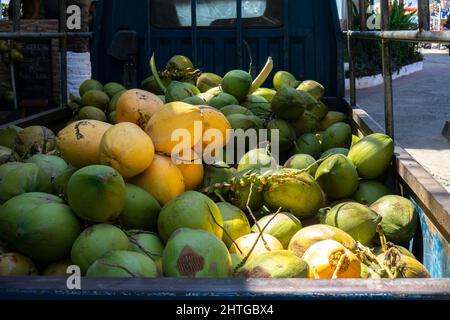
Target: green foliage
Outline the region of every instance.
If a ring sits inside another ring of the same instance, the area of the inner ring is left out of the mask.
[[[368,40],[362,39],[355,39],[353,48],[355,72],[355,77],[361,77],[374,75],[382,73],[382,57],[381,50],[382,46],[381,41]],[[423,60],[422,56],[418,50],[418,45],[415,43],[400,42],[396,41],[391,43],[391,58],[392,56],[391,66],[393,72],[398,72],[403,66]],[[412,18],[417,12],[409,12],[405,10],[404,4],[394,0],[390,8],[390,30],[415,30],[419,27],[413,22]],[[357,30],[360,28],[360,21],[358,9],[353,3],[353,13],[354,29]],[[346,61],[348,61],[348,55],[346,52]]]

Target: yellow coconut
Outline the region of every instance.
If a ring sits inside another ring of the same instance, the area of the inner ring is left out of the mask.
[[[113,126],[105,132],[101,141],[100,148],[100,160],[101,164],[108,165],[117,170],[122,176],[127,178],[135,176],[141,173],[150,166],[154,156],[154,147],[150,137],[136,124],[128,122],[123,122]]]
[[[228,142],[230,138],[231,134],[231,125],[224,114],[215,108],[207,106],[199,106],[203,117],[203,149],[211,145],[211,147],[217,147],[217,149],[222,149]],[[218,131],[216,133],[209,129],[214,129]],[[220,139],[216,136],[220,134]]]
[[[144,128],[151,117],[163,107],[163,102],[159,98],[159,97],[147,91],[138,89],[132,89],[124,92],[117,101],[116,106],[116,116],[117,122],[129,122],[134,123]]]
[[[68,126],[60,131],[57,136],[57,146],[62,158],[73,166],[77,168],[100,163],[99,151],[101,140],[104,134],[112,125],[107,123],[95,120],[81,120],[68,125]]]
[[[360,278],[361,274],[361,263],[355,254],[354,254],[337,241],[331,240],[325,240],[316,243],[309,247],[303,256],[303,260],[307,262],[309,266],[309,278],[316,279],[356,278]]]
[[[242,259],[247,256],[250,251],[256,242],[256,246],[250,255],[250,259],[270,251],[283,250],[283,246],[280,241],[276,238],[268,234],[263,234],[258,240],[259,233],[250,233],[252,234],[245,235],[239,238],[234,241],[230,248],[230,253],[235,253]]]
[[[156,151],[168,155],[177,154],[184,149],[192,149],[202,138],[202,123],[203,117],[199,107],[181,102],[173,102],[165,105],[162,109],[155,113],[148,123],[145,130],[152,139],[155,146]]]
[[[185,191],[185,187],[183,175],[176,165],[172,163],[171,158],[155,154],[152,162],[148,168],[142,173],[131,180],[132,183],[142,188],[148,192],[162,205],[164,205],[181,194]]]
[[[180,159],[180,161],[175,162],[176,165],[181,172],[183,176],[184,180],[185,188],[186,191],[194,190],[198,190],[201,185],[202,185],[203,181],[204,173],[204,169],[202,161],[200,157],[192,150],[191,156],[192,155],[191,159]]]

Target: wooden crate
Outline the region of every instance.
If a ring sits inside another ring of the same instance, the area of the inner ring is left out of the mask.
[[[60,101],[60,65],[59,42],[57,39],[51,39],[51,48],[52,90],[52,99],[48,102],[48,106],[41,106],[46,108],[59,105]],[[59,25],[58,20],[49,20],[41,19],[39,20],[21,20],[20,25],[20,31],[37,32],[58,32]],[[8,66],[0,62],[0,82],[5,81],[10,81],[10,70]],[[4,20],[0,22],[0,32],[13,32],[12,21]]]

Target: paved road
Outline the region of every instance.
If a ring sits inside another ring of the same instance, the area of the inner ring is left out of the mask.
[[[403,147],[426,169],[450,192],[450,142],[444,138],[441,134],[446,120],[450,122],[450,57],[447,50],[430,49],[423,51],[425,58],[423,71],[393,81],[394,99],[395,135],[398,143]],[[378,122],[384,127],[384,111],[383,85],[372,88],[357,90],[357,103],[364,109]]]

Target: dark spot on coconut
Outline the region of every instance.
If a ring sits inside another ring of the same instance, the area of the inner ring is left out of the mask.
[[[149,99],[150,98],[146,95],[140,92],[136,92],[136,96],[138,100],[145,100],[145,101]]]
[[[80,126],[84,126],[89,124],[90,123],[86,120],[81,120],[83,121],[79,121],[75,126],[75,131],[76,139],[79,140],[83,139],[85,137],[81,134],[80,130]]]
[[[245,269],[244,269],[238,273],[243,277],[248,278],[271,278],[271,276],[269,272],[268,272],[263,268],[259,266],[249,270]]]
[[[300,245],[299,245],[295,242],[293,242],[290,250],[297,256],[301,258],[302,258],[304,253],[305,253],[306,249],[306,248]]]
[[[193,251],[191,247],[185,246],[181,252],[178,258],[177,263],[177,269],[181,276],[188,277],[195,277],[196,273],[204,269],[204,258]]]

